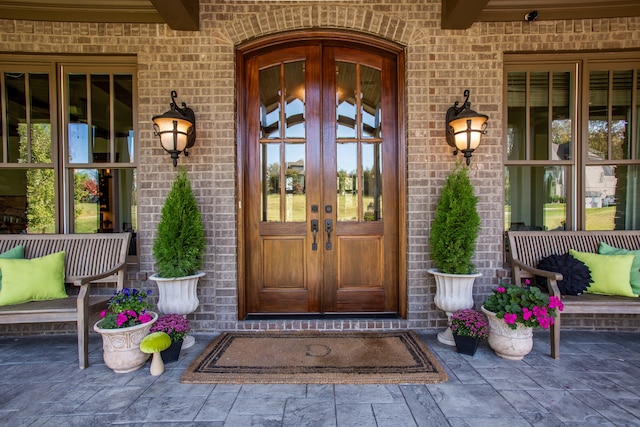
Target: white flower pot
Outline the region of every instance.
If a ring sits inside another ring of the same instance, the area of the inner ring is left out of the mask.
[[[110,368],[117,373],[126,373],[134,371],[142,367],[148,359],[150,355],[142,352],[140,349],[140,343],[145,336],[149,333],[151,327],[158,318],[158,314],[154,312],[149,312],[152,316],[152,320],[149,322],[129,327],[112,329],[104,329],[100,327],[102,319],[94,324],[94,330],[102,335],[103,343],[103,358],[106,366]]]
[[[429,269],[428,272],[434,276],[436,281],[436,293],[434,299],[436,306],[447,313],[448,320],[456,310],[473,308],[474,304],[472,289],[475,279],[482,275],[479,273],[462,275],[441,273],[436,269]],[[455,346],[455,341],[450,328],[438,333],[437,337],[438,341],[446,345]]]
[[[159,293],[157,306],[160,311],[165,314],[174,313],[186,316],[196,310],[199,304],[199,300],[197,296],[197,286],[199,278],[204,276],[205,272],[199,272],[194,275],[175,278],[163,278],[159,277],[155,274],[148,278],[154,281],[158,284]],[[182,348],[189,348],[195,343],[195,339],[190,335],[186,335]]]
[[[533,347],[533,328],[518,324],[516,329],[511,329],[507,323],[502,319],[497,318],[495,313],[487,310],[482,306],[482,311],[486,314],[489,322],[490,330],[488,340],[488,344],[498,356],[510,360],[518,361],[523,359],[526,355],[530,353]]]

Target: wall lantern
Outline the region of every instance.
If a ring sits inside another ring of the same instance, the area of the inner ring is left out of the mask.
[[[178,107],[175,102],[177,95],[176,91],[171,91],[171,99],[170,110],[162,114],[152,118],[154,125],[155,135],[159,137],[163,149],[169,153],[173,161],[173,166],[176,167],[179,154],[183,152],[185,156],[189,156],[187,149],[192,147],[195,143],[196,133],[196,124],[195,115],[192,109],[188,108],[183,101],[182,108]]]
[[[468,89],[464,91],[465,101],[460,108],[457,100],[453,106],[448,109],[446,115],[446,135],[448,144],[455,149],[453,153],[456,156],[460,150],[464,155],[467,165],[469,165],[471,156],[480,143],[482,135],[486,133],[488,116],[476,112],[470,109],[470,104],[468,101],[470,92]]]

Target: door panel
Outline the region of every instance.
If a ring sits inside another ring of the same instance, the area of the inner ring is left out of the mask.
[[[335,223],[335,250],[325,252],[323,293],[325,297],[324,310],[328,312],[398,312],[397,208],[397,160],[395,96],[394,84],[382,84],[390,80],[395,83],[395,61],[375,54],[355,49],[336,47],[326,47],[324,55],[323,166],[324,187],[323,198],[337,209],[331,216]]]
[[[338,257],[339,261],[338,272],[338,289],[342,290],[347,289],[370,288],[382,288],[383,284],[382,265],[378,262],[383,255],[382,246],[382,239],[378,237],[343,236],[338,239]],[[374,263],[367,262],[370,260],[374,261]]]
[[[245,149],[247,160],[245,226],[246,305],[248,314],[398,312],[398,253],[397,93],[395,57],[388,57],[355,49],[325,45],[317,40],[302,45],[260,53],[245,60],[247,137]]]
[[[264,254],[263,265],[263,277],[265,289],[279,289],[296,288],[302,283],[306,282],[304,278],[305,274],[305,239],[293,237],[291,238],[275,238],[271,236],[267,236],[263,238],[263,244],[262,253]]]

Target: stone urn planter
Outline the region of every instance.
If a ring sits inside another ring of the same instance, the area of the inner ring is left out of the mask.
[[[457,310],[473,308],[474,303],[472,290],[475,279],[481,276],[481,273],[469,274],[449,274],[443,273],[434,268],[427,271],[434,276],[436,281],[436,293],[434,299],[436,306],[441,310],[445,311],[449,322],[452,314]],[[446,345],[455,346],[456,344],[450,327],[438,333],[437,336],[438,341]]]
[[[149,277],[149,279],[155,281],[158,287],[159,293],[157,307],[163,313],[176,313],[185,316],[196,310],[199,304],[199,300],[197,296],[197,286],[199,278],[205,276],[205,272],[199,272],[194,275],[174,278],[163,278],[155,274]],[[190,335],[186,335],[182,348],[189,348],[195,343],[195,339]]]
[[[490,330],[488,341],[489,345],[497,355],[505,359],[517,361],[521,360],[530,353],[533,347],[533,328],[518,324],[516,329],[511,329],[507,323],[502,319],[497,318],[495,313],[487,310],[482,306],[482,310],[486,315],[489,322]]]
[[[152,316],[152,320],[149,322],[124,328],[108,329],[104,329],[100,327],[102,320],[100,320],[94,324],[94,330],[102,335],[103,343],[103,358],[106,365],[116,373],[127,373],[132,372],[142,367],[151,355],[143,353],[140,349],[140,343],[144,337],[148,334],[152,325],[158,318],[158,314],[154,312],[149,312]]]

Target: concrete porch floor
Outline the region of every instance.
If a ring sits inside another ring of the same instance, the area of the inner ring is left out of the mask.
[[[421,336],[446,369],[449,379],[448,383],[419,385],[190,385],[178,383],[181,373],[215,335],[196,335],[196,345],[183,351],[179,362],[167,365],[163,376],[153,377],[149,374],[149,362],[141,369],[131,374],[115,374],[102,363],[101,337],[92,334],[90,342],[90,367],[83,371],[78,370],[75,336],[8,337],[0,339],[0,426],[102,426],[113,425],[136,426],[287,426],[296,427],[319,426],[492,426],[640,426],[640,335],[631,333],[597,332],[564,332],[562,339],[562,358],[556,361],[549,357],[548,333],[536,330],[533,351],[521,362],[506,361],[496,356],[484,341],[474,357],[457,354],[454,349],[440,344],[430,332]]]

